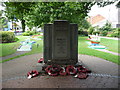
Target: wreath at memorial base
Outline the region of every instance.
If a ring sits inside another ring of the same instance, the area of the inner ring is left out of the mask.
[[[28,80],[29,79],[31,78],[39,75],[39,72],[35,70],[33,70],[27,73]]]
[[[48,75],[53,76],[64,75],[62,76],[69,75],[74,75],[74,77],[81,79],[86,79],[88,77],[88,73],[92,72],[81,65],[76,66],[70,65],[69,65],[65,67],[61,67],[58,65],[50,65],[46,67],[45,70],[45,71]]]
[[[73,65],[75,66],[71,65],[67,65],[63,67],[64,66],[54,65],[48,65],[47,67],[43,67],[42,70],[46,72],[43,72],[47,74],[50,76],[54,76],[63,75],[61,76],[70,75],[74,75],[74,77],[81,79],[86,79],[88,77],[88,73],[91,73],[91,71],[81,65]],[[29,78],[30,80],[30,78],[38,76],[40,74],[37,70],[33,70],[27,73],[28,80]],[[38,63],[43,63],[44,61],[45,60],[41,57],[38,61]]]

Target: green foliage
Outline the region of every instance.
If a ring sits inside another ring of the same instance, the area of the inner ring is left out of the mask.
[[[15,42],[19,41],[19,40],[16,36],[14,40]]]
[[[39,33],[35,31],[37,30],[29,31],[29,30],[25,32],[21,35],[26,36],[28,36],[33,35],[37,33]]]
[[[0,18],[2,15],[2,9],[0,12]]]
[[[6,12],[5,10],[6,14],[6,17],[7,15],[8,19],[14,21],[15,19],[18,20],[18,19],[21,20],[21,21],[23,32],[25,31],[25,21],[26,23],[25,18],[29,13],[30,15],[30,13],[32,10],[32,8],[35,4],[35,2],[28,2],[30,3],[24,2],[4,2],[4,3],[6,6]]]
[[[79,26],[78,31],[82,31],[86,29],[86,30],[91,27],[91,25],[87,20],[83,19],[81,19],[78,24],[78,28]]]
[[[102,36],[106,36],[108,33],[108,31],[101,31],[100,34]]]
[[[24,36],[29,36],[30,34],[25,32],[21,34]]]
[[[107,34],[108,37],[116,37],[120,38],[120,28],[116,28],[116,29],[112,31],[112,32]]]
[[[94,30],[93,26],[92,28],[91,26],[88,30],[88,34],[92,35],[92,34]]]
[[[4,2],[6,6],[6,15],[9,19],[14,20],[14,18],[21,20],[23,32],[25,31],[25,25],[28,25],[29,28],[33,28],[31,27],[36,26],[40,27],[44,25],[46,23],[50,23],[54,21],[55,20],[67,20],[71,22],[72,23],[76,23],[84,27],[84,28],[88,28],[89,27],[88,22],[87,24],[85,20],[84,20],[87,15],[87,14],[93,5],[97,3],[99,6],[103,6],[113,3],[111,2],[69,2],[65,1],[67,2],[28,2],[30,3],[26,2]]]
[[[30,33],[30,30],[27,30],[26,33]]]
[[[120,39],[120,33],[114,33],[110,36],[115,37],[119,37]]]
[[[2,43],[6,43],[13,42],[16,40],[15,37],[14,32],[5,31],[1,31],[0,34],[1,38],[0,36],[0,40]]]
[[[93,34],[96,35],[96,34],[100,34],[100,31],[93,31]]]
[[[78,31],[78,34],[84,36],[88,36],[88,32],[86,31]]]
[[[109,37],[116,37],[120,38],[120,33],[116,33],[118,32],[110,34],[106,35]]]
[[[101,31],[112,31],[113,29],[111,26],[111,24],[107,22],[104,26],[99,29]]]
[[[2,28],[3,29],[8,27],[7,23],[7,19],[4,17],[0,17],[0,28]]]
[[[37,32],[33,31],[30,31],[29,34],[31,35],[33,35]]]

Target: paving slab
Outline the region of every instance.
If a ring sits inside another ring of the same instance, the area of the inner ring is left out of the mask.
[[[3,88],[118,88],[118,78],[113,78],[108,76],[104,76],[98,75],[97,76],[91,75],[86,79],[79,79],[72,76],[59,76],[55,77],[46,75],[44,76],[39,76],[28,80],[26,76],[27,72],[31,71],[32,70],[37,69],[37,70],[41,69],[41,65],[37,63],[38,59],[39,59],[43,56],[40,52],[39,54],[36,54],[25,56],[18,58],[12,60],[4,63],[2,65],[2,76],[3,80],[2,85]],[[120,67],[116,64],[105,60],[97,57],[85,55],[80,55],[79,53],[79,62],[80,62],[85,66],[93,72],[91,73],[100,74],[106,74],[116,76],[118,76],[118,67]]]
[[[92,70],[93,73],[106,74],[108,74],[118,76],[119,72],[118,74],[118,70],[120,73],[120,70],[118,69],[120,66],[120,65],[118,65],[114,63],[100,58],[92,56],[86,55],[79,55],[79,59],[85,66],[91,70]]]
[[[104,77],[95,77],[94,82],[91,80],[93,78],[89,77],[88,77],[89,79],[81,79],[75,78],[72,76],[56,76],[58,77],[48,76],[46,79],[46,76],[40,76],[33,78],[29,80],[28,79],[24,79],[10,80],[7,81],[2,83],[2,87],[5,88],[118,88],[118,84],[116,81],[116,83],[112,80],[114,79],[109,78],[109,79],[106,77],[102,78]],[[89,81],[89,85],[88,83]]]

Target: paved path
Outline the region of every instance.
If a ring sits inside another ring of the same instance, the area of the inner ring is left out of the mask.
[[[118,53],[106,50],[107,49],[96,49],[96,50],[104,52],[111,53],[111,54],[120,56],[120,53]]]
[[[7,56],[1,57],[0,56],[0,60],[3,60],[11,58],[16,56],[21,55],[25,53],[27,53],[27,51],[16,51],[15,53]]]
[[[99,36],[99,37],[107,39],[118,40],[120,40],[120,38],[110,37]]]
[[[89,78],[83,80],[76,78],[75,78],[72,76],[60,76],[56,77],[46,76],[40,76],[33,78],[29,80],[26,77],[27,72],[28,72],[35,69],[39,71],[41,68],[40,64],[37,64],[37,60],[41,57],[42,57],[42,54],[35,54],[31,55],[25,56],[3,63],[2,65],[2,69],[3,71],[2,73],[3,77],[3,81],[2,86],[4,88],[118,88],[118,78],[103,76],[96,75],[98,76],[96,76],[92,75],[88,77]],[[80,62],[85,66],[91,70],[92,70],[92,73],[97,74],[109,74],[113,76],[118,76],[118,65],[100,58],[95,57],[86,55],[79,55],[79,62]]]

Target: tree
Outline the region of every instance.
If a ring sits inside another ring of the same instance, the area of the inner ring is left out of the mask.
[[[108,21],[104,26],[99,29],[101,31],[112,31],[113,30],[110,23]]]
[[[8,18],[8,19],[13,21],[14,19],[15,21],[15,17],[17,21],[19,19],[21,21],[23,32],[25,31],[25,18],[30,12],[31,10],[32,12],[32,6],[36,3],[34,2],[28,2],[30,3],[22,2],[5,2],[6,8],[6,15]]]
[[[0,29],[3,30],[5,30],[3,29],[8,27],[7,22],[7,20],[4,16],[3,18],[2,13],[4,12],[0,11]]]
[[[94,30],[93,26],[92,28],[91,26],[88,30],[88,34],[92,35],[92,34]]]
[[[7,6],[6,11],[6,13],[8,18],[14,20],[15,16],[16,18],[21,20],[22,26],[23,31],[25,31],[25,24],[26,24],[31,28],[33,27],[31,26],[36,26],[41,27],[43,24],[52,22],[57,19],[57,20],[64,19],[65,19],[71,22],[71,23],[75,23],[79,24],[82,20],[83,19],[87,16],[87,14],[93,5],[96,3],[100,6],[104,6],[113,3],[111,2],[36,2],[38,3],[34,2],[5,2],[6,8]]]
[[[34,23],[35,26],[41,26],[45,23],[50,23],[54,21],[55,20],[63,20],[65,19],[71,22],[71,23],[75,23],[79,24],[84,25],[82,24],[84,20],[84,22],[85,22],[84,18],[88,15],[87,14],[93,5],[96,3],[100,6],[104,6],[113,3],[111,2],[39,2],[39,4],[38,2],[34,8],[34,11],[32,15],[28,17],[25,18],[29,19],[32,18],[32,21],[28,23]]]
[[[82,19],[82,21],[81,19],[79,23],[78,26],[79,24],[79,29],[77,30],[84,30],[85,29],[86,30],[90,28],[91,26],[91,25],[86,19]]]

